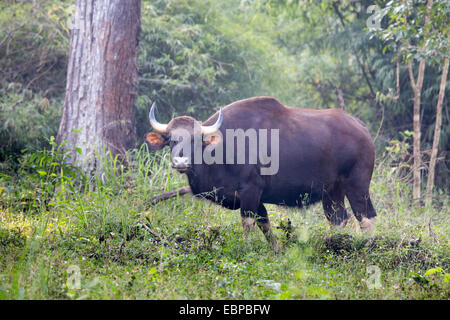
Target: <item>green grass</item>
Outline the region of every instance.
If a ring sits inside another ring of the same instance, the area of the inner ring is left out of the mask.
[[[379,216],[374,235],[362,235],[354,217],[342,232],[330,231],[320,204],[301,210],[268,205],[269,216],[277,238],[283,249],[279,255],[271,251],[261,232],[256,229],[247,240],[243,238],[239,212],[227,210],[208,202],[185,196],[149,206],[148,201],[155,195],[187,184],[186,178],[169,169],[168,153],[151,155],[143,148],[130,155],[130,167],[127,171],[111,158],[105,163],[106,173],[100,177],[89,179],[78,174],[64,162],[55,150],[24,158],[18,175],[0,175],[0,299],[449,299],[449,223],[448,198],[441,199],[440,207],[415,209],[409,199],[409,188],[384,161],[377,166],[371,188],[372,197]],[[289,239],[281,227],[289,217],[294,227]]]

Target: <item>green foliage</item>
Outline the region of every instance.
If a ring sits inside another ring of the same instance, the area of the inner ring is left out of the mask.
[[[54,98],[50,100],[25,88],[19,83],[10,83],[5,87],[0,87],[0,163],[7,161],[14,161],[21,155],[21,151],[26,149],[32,152],[41,149],[47,145],[47,139],[56,133],[60,119],[60,109],[62,101]]]
[[[69,3],[65,1],[51,0],[42,0],[38,1],[1,1],[0,6],[0,88],[6,88],[11,83],[21,83],[24,88],[37,92],[44,97],[48,98],[60,95],[64,92],[65,79],[69,45],[67,24],[70,16]]]
[[[434,130],[435,110],[437,103],[441,73],[440,66],[445,57],[449,57],[450,49],[448,21],[448,15],[450,11],[449,1],[432,1],[432,6],[427,10],[428,1],[395,1],[390,1],[385,4],[379,15],[386,16],[387,23],[380,30],[370,30],[372,37],[376,34],[382,41],[382,54],[391,57],[392,61],[396,60],[398,65],[400,81],[396,85],[396,96],[393,95],[394,89],[388,89],[386,94],[379,94],[385,97],[390,110],[386,125],[393,127],[402,122],[401,118],[405,116],[406,110],[411,109],[411,98],[413,94],[406,64],[410,62],[414,63],[423,59],[427,63],[421,96],[421,108],[424,110],[421,115],[423,143],[426,148],[430,148]],[[395,77],[394,68],[381,62],[382,57],[377,57],[377,78],[386,79],[381,85],[386,88],[389,82],[394,82]],[[440,139],[439,147],[444,150],[448,149],[450,133],[449,126],[444,124]],[[444,169],[446,165],[441,163],[441,168],[437,169],[444,174],[438,176],[437,185],[443,185],[448,177]],[[408,118],[412,123],[412,112],[409,111]],[[444,117],[443,124],[449,120]],[[416,74],[413,79],[417,79]]]
[[[68,53],[68,36],[67,23],[70,15],[69,4],[64,1],[43,1],[3,1],[0,5],[0,165],[3,171],[15,166],[22,150],[27,149],[31,151],[41,150],[44,146],[48,146],[47,141],[51,135],[55,135],[58,128],[63,97]]]
[[[63,145],[57,146],[52,135],[49,142],[51,150],[44,150],[33,153],[24,153],[19,162],[19,167],[17,171],[17,176],[4,174],[0,175],[0,181],[9,184],[2,188],[3,197],[0,204],[11,209],[13,208],[20,211],[28,210],[29,211],[47,209],[56,205],[64,205],[65,200],[73,198],[77,188],[86,184],[87,179],[79,169],[70,164],[70,154],[61,152]]]
[[[405,56],[406,61],[413,59],[419,60],[426,59],[429,61],[440,62],[445,57],[449,57],[450,52],[449,50],[450,46],[448,20],[448,16],[450,12],[450,5],[448,1],[433,1],[429,13],[429,23],[426,27],[426,18],[428,10],[427,5],[427,1],[410,1],[399,2],[393,1],[388,2],[383,10],[382,14],[388,15],[389,19],[386,29],[380,32],[381,37],[385,42],[390,40],[398,45],[400,53]]]

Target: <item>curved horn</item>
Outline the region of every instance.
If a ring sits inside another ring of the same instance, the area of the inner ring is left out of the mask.
[[[219,129],[222,124],[223,120],[223,116],[222,109],[220,109],[219,115],[217,120],[215,124],[210,126],[203,126],[201,127],[202,131],[201,131],[203,135],[211,134],[215,133]]]
[[[161,133],[167,133],[167,124],[162,124],[158,122],[155,118],[155,112],[156,102],[154,102],[149,113],[149,117],[150,123],[153,129],[158,132]]]

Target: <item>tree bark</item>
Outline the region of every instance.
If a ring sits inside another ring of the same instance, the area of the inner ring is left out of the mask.
[[[432,205],[432,193],[434,184],[435,168],[437,160],[437,156],[438,152],[442,121],[442,116],[443,102],[445,94],[447,76],[449,67],[449,59],[447,56],[444,63],[440,85],[438,100],[436,108],[436,118],[434,134],[431,156],[429,167],[428,177],[426,191],[426,205]]]
[[[71,152],[71,161],[86,171],[101,171],[103,159],[108,151],[113,155],[124,155],[127,149],[134,147],[136,139],[135,124],[135,100],[137,92],[138,71],[137,66],[140,20],[141,0],[77,0],[74,14],[75,18],[70,39],[70,51],[67,76],[66,94],[61,121],[57,137],[57,143],[66,142],[64,149]]]
[[[414,133],[413,138],[413,199],[420,199],[421,195],[421,175],[420,171],[421,161],[421,126],[420,115],[421,93],[424,75],[425,65],[425,60],[421,60],[419,64],[419,68],[417,82],[414,81],[414,77],[412,63],[410,60],[408,63],[409,75],[414,94],[413,121],[413,129]]]

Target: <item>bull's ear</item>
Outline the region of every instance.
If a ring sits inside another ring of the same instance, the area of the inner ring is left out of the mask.
[[[145,139],[151,150],[160,150],[165,147],[164,146],[168,145],[168,139],[163,136],[159,134],[154,132],[150,132],[145,135]]]
[[[218,144],[222,142],[222,138],[221,135],[217,134],[209,134],[211,135],[207,135],[203,136],[203,145],[210,145],[210,144],[214,145]]]

